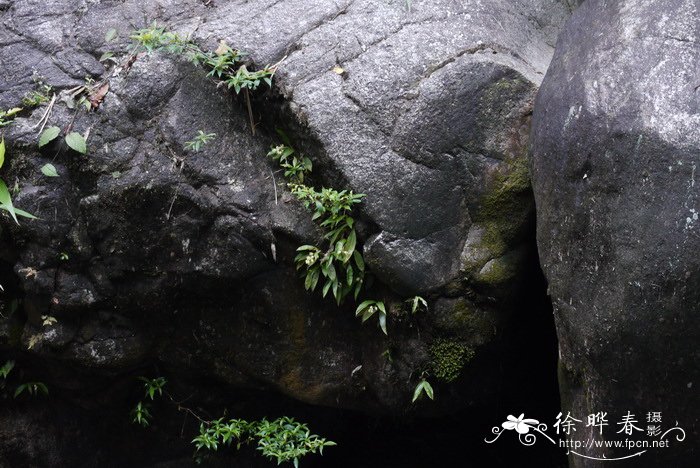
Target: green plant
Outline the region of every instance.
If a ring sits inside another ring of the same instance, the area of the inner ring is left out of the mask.
[[[167,31],[164,26],[160,26],[154,21],[151,26],[134,31],[130,37],[134,42],[133,54],[142,50],[151,53],[157,50],[163,50],[172,53],[196,53],[200,50],[190,42],[175,33]]]
[[[199,130],[197,135],[191,140],[185,143],[185,149],[190,150],[195,152],[199,152],[202,146],[206,144],[213,139],[217,135],[214,133],[205,133],[201,130]]]
[[[167,382],[166,378],[160,377],[152,379],[144,377],[138,377],[138,380],[143,381],[144,393],[144,397],[150,399],[152,402],[156,396],[163,396],[163,389]],[[150,412],[149,405],[140,400],[131,412],[132,422],[140,425],[143,427],[147,427],[150,423],[152,416]]]
[[[0,375],[3,379],[7,379],[7,378],[9,374],[15,366],[15,362],[11,360],[9,360],[5,362],[5,364],[1,367],[0,368]]]
[[[137,377],[144,383],[145,393],[145,397],[149,398],[153,401],[157,393],[161,397],[163,393],[163,388],[167,382],[166,378],[160,377],[153,379],[149,379],[145,377]]]
[[[454,341],[442,339],[438,339],[431,345],[430,350],[431,359],[430,363],[432,375],[448,384],[458,378],[464,366],[474,355],[474,351],[463,344]]]
[[[9,126],[12,122],[12,121],[17,114],[23,110],[22,108],[16,107],[10,109],[6,111],[0,110],[0,127]]]
[[[39,169],[42,173],[42,174],[48,177],[58,177],[58,174],[56,169],[54,165],[49,163],[46,164]]]
[[[42,84],[40,90],[36,90],[29,93],[25,95],[22,99],[22,105],[25,107],[36,107],[41,105],[50,101],[49,95],[53,89],[51,86]]]
[[[17,216],[19,216],[31,219],[37,219],[34,215],[14,207],[9,190],[4,180],[0,179],[0,209],[8,212],[17,224],[19,224]],[[0,167],[1,169],[5,161],[6,149],[4,139],[0,139]]]
[[[219,419],[200,423],[200,434],[191,441],[195,446],[197,451],[204,449],[216,451],[220,445],[230,446],[234,440],[237,444],[237,448],[240,448],[241,444],[249,440],[249,436],[252,432],[254,423],[250,423],[241,419],[232,419],[225,423],[223,417]]]
[[[340,192],[329,188],[323,188],[319,191],[313,188],[300,184],[291,184],[291,191],[305,206],[313,212],[312,219],[318,222],[325,231],[323,237],[325,244],[323,248],[313,245],[304,245],[298,248],[295,260],[298,269],[305,269],[305,289],[314,291],[321,278],[325,278],[321,293],[325,297],[330,290],[339,305],[351,292],[356,299],[364,282],[365,266],[362,256],[357,249],[357,238],[353,219],[350,215],[353,205],[360,202],[364,195],[344,190]]]
[[[207,76],[223,83],[238,94],[243,90],[248,110],[252,133],[255,134],[255,126],[249,92],[254,91],[264,82],[271,87],[273,77],[276,71],[277,65],[269,65],[260,70],[251,71],[241,62],[245,54],[228,46],[224,41],[220,42],[219,47],[213,52],[204,52],[193,42],[170,31],[154,22],[150,27],[135,31],[130,37],[134,42],[133,54],[141,50],[148,52],[161,51],[181,55],[194,64],[209,70]]]
[[[76,132],[71,132],[65,136],[65,141],[68,146],[74,150],[82,154],[86,154],[87,150],[85,137]]]
[[[365,264],[361,253],[357,248],[357,237],[354,218],[351,216],[353,207],[364,199],[365,195],[345,190],[339,191],[329,188],[316,189],[304,184],[313,167],[312,161],[307,157],[297,153],[284,132],[278,131],[285,144],[273,146],[267,155],[282,168],[290,191],[312,213],[312,220],[316,221],[324,231],[322,245],[303,245],[297,248],[297,254],[294,260],[297,270],[304,270],[304,284],[306,290],[313,291],[322,283],[322,296],[326,297],[331,291],[338,305],[351,293],[356,301],[365,279]],[[386,310],[383,302],[371,300],[362,302],[356,311],[356,316],[362,316],[363,323],[377,311],[381,330],[386,334]]]
[[[278,464],[290,462],[298,468],[300,459],[309,454],[318,452],[323,455],[323,448],[329,446],[335,446],[335,443],[310,433],[308,426],[289,417],[283,417],[270,421],[265,419],[255,422],[249,422],[239,419],[233,419],[226,421],[222,418],[212,421],[205,421],[200,424],[200,433],[192,441],[198,451],[204,449],[215,451],[221,446],[229,446],[235,441],[238,449],[243,444],[257,441],[257,448],[264,457],[276,460]]]
[[[356,316],[361,318],[363,323],[366,321],[376,313],[378,313],[378,319],[379,325],[385,335],[387,334],[386,321],[387,314],[385,306],[383,302],[374,300],[365,300],[356,308]]]
[[[49,392],[47,387],[44,383],[40,382],[28,382],[18,386],[14,394],[14,398],[16,398],[20,395],[26,391],[29,395],[34,396],[38,396],[41,392],[41,394],[48,395]]]
[[[308,157],[301,155],[296,155],[295,151],[292,147],[285,145],[279,145],[271,148],[267,156],[271,158],[284,170],[284,176],[293,184],[303,184],[306,176],[311,173],[313,166],[312,161]]]
[[[432,387],[428,381],[427,381],[424,376],[415,388],[412,400],[412,403],[414,403],[424,394],[433,401],[434,399],[434,392]]]
[[[59,255],[59,259],[62,261],[68,261],[69,259],[69,255],[67,253],[63,252],[62,251]]]
[[[405,301],[411,305],[411,313],[414,314],[422,308],[428,311],[428,304],[426,300],[420,296],[415,296]]]
[[[140,401],[139,401],[135,408],[131,411],[132,418],[132,422],[140,425],[145,428],[150,424],[152,417],[148,408],[148,405]]]
[[[76,132],[69,132],[64,139],[65,143],[72,149],[82,154],[86,154],[87,152],[86,140],[84,136]],[[46,128],[40,135],[38,144],[39,148],[43,147],[58,137],[60,133],[60,127],[52,126]],[[90,102],[86,100],[89,106],[91,106]],[[53,166],[49,164],[43,167]]]

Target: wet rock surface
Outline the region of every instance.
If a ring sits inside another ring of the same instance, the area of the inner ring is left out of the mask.
[[[15,205],[41,218],[16,225],[3,215],[0,254],[6,298],[0,333],[0,347],[68,404],[117,412],[110,402],[132,397],[134,376],[159,372],[176,382],[196,375],[215,383],[219,406],[231,404],[225,392],[261,392],[275,398],[371,414],[421,414],[428,417],[487,406],[501,398],[505,368],[519,362],[500,366],[512,332],[531,318],[540,293],[529,291],[538,273],[534,243],[534,206],[529,178],[527,148],[533,100],[552,55],[557,31],[574,6],[558,1],[482,2],[413,2],[410,10],[401,1],[187,1],[145,2],[0,2],[0,17],[6,27],[0,33],[0,109],[11,108],[36,87],[37,76],[58,91],[85,84],[85,77],[110,83],[100,108],[88,113],[56,103],[47,123],[89,135],[87,156],[70,151],[57,141],[37,151],[37,125],[46,107],[24,111],[4,133],[9,148],[3,179],[18,184]],[[367,194],[356,215],[365,258],[376,280],[366,295],[383,299],[389,309],[389,338],[373,324],[360,325],[351,302],[340,307],[305,291],[292,262],[296,246],[318,240],[319,232],[306,211],[288,192],[265,153],[279,141],[274,128],[284,128],[298,148],[314,160],[314,183]],[[257,133],[252,136],[245,105],[187,61],[162,53],[142,54],[125,67],[131,32],[155,20],[212,51],[221,40],[248,53],[251,68],[282,61],[271,91],[257,93],[252,101]],[[442,395],[434,404],[411,407],[410,398],[421,373],[431,368],[430,347],[438,339],[448,339],[474,351],[457,381],[435,386]],[[64,445],[60,435],[22,453],[43,466],[60,466],[61,458],[40,458]],[[218,135],[197,154],[184,148],[199,129]],[[412,316],[405,300],[418,293],[429,301],[429,309]],[[142,463],[157,463],[169,440],[154,442],[154,455]],[[105,52],[113,52],[121,66],[106,66],[97,59]],[[38,169],[51,161],[61,177],[45,178]],[[189,392],[206,401],[207,387],[192,385]],[[109,381],[121,382],[103,398],[97,396]],[[11,412],[0,416],[11,427],[17,415]],[[105,33],[114,27],[117,40],[105,42]],[[42,316],[55,316],[57,323],[44,327]],[[545,319],[541,336],[549,337]]]
[[[533,180],[537,208],[539,253],[552,296],[560,345],[560,381],[563,405],[582,415],[605,410],[618,420],[630,410],[645,429],[647,413],[660,410],[665,416],[662,427],[685,427],[686,439],[682,444],[670,435],[671,447],[652,451],[634,462],[634,466],[691,466],[697,452],[699,405],[697,358],[700,323],[698,317],[700,266],[697,255],[700,229],[697,218],[699,189],[695,181],[700,135],[697,124],[698,13],[694,2],[672,1],[663,4],[587,1],[574,15],[560,37],[556,54],[537,99],[533,121]],[[597,450],[593,455],[609,457],[629,455],[630,451]],[[599,466],[597,461],[574,457],[571,466]],[[615,439],[623,435],[610,430],[604,438]]]

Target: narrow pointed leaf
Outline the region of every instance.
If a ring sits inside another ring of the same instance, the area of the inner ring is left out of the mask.
[[[11,200],[10,193],[5,183],[0,178],[0,209],[6,210],[10,214],[17,224],[19,224],[16,216],[16,212]]]

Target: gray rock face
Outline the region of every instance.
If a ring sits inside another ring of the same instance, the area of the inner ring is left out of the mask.
[[[696,460],[700,412],[698,348],[700,337],[700,261],[697,254],[700,243],[699,199],[700,187],[696,182],[700,139],[698,108],[698,8],[694,1],[644,2],[611,2],[588,0],[577,10],[560,37],[553,63],[538,95],[533,122],[533,182],[537,207],[539,252],[554,304],[560,344],[562,405],[578,416],[604,410],[619,420],[629,409],[643,425],[648,411],[662,411],[664,428],[678,424],[686,430],[686,441],[679,442],[669,435],[671,448],[652,450],[635,460],[635,466],[692,466]],[[575,467],[599,466],[596,462],[575,457],[570,460]],[[593,456],[622,456],[630,451],[592,451]],[[608,431],[606,438],[620,437],[616,430]]]
[[[14,107],[33,88],[36,75],[59,90],[83,84],[85,75],[109,82],[109,91],[96,112],[76,112],[57,103],[47,123],[89,134],[87,157],[52,146],[36,151],[37,123],[46,108],[23,113],[6,131],[9,167],[2,178],[20,183],[14,204],[42,218],[16,227],[4,216],[0,254],[24,299],[21,313],[0,330],[0,347],[102,375],[121,375],[152,361],[180,373],[199,372],[232,388],[271,390],[308,403],[369,411],[401,411],[408,405],[419,374],[429,366],[429,344],[438,337],[454,340],[476,351],[475,371],[426,412],[443,412],[482,402],[495,392],[497,366],[483,364],[496,358],[497,335],[509,322],[532,256],[533,206],[526,151],[533,98],[548,65],[559,26],[573,8],[568,1],[412,1],[386,0],[315,0],[90,2],[19,0],[0,7],[0,108]],[[390,340],[354,319],[352,303],[341,308],[306,293],[291,264],[295,248],[320,235],[306,212],[288,192],[264,154],[278,141],[273,128],[285,128],[297,146],[313,159],[316,183],[367,194],[356,215],[367,263],[377,280],[369,294],[384,300],[390,310]],[[131,66],[105,68],[97,59],[106,51],[125,59],[131,31],[156,20],[212,51],[220,40],[249,53],[253,67],[282,61],[271,92],[258,94],[253,104],[258,133],[252,137],[244,106],[187,62],[162,54],[140,55]],[[427,297],[436,311],[410,318],[403,300],[417,293]],[[215,140],[195,154],[183,147],[199,130],[218,134]],[[43,178],[38,169],[51,161],[61,177]],[[40,326],[44,315],[56,316],[58,323],[50,332]],[[104,34],[113,27],[119,32],[117,41],[105,44]],[[43,340],[29,352],[26,346],[38,333]]]

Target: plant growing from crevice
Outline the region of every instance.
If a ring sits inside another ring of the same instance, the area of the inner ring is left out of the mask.
[[[148,53],[159,51],[181,55],[197,66],[202,66],[208,70],[207,76],[239,94],[243,91],[251,126],[251,131],[255,136],[255,124],[253,116],[250,93],[258,89],[261,83],[265,83],[271,87],[273,78],[279,63],[256,71],[251,71],[243,61],[246,54],[230,47],[223,40],[214,52],[204,52],[190,40],[170,31],[154,22],[151,26],[136,31],[129,37],[135,42],[131,52],[135,55],[141,51]]]
[[[202,147],[216,137],[216,133],[206,133],[201,130],[199,130],[197,135],[191,140],[187,141],[184,145],[185,149],[196,152],[200,151]]]
[[[350,294],[356,301],[364,285],[366,272],[364,259],[358,247],[354,220],[352,212],[355,205],[361,203],[365,195],[346,190],[338,191],[331,188],[323,188],[319,190],[304,184],[312,171],[313,165],[311,159],[296,152],[284,132],[278,131],[285,144],[273,146],[267,154],[283,170],[290,192],[312,213],[312,218],[323,230],[323,243],[319,245],[303,245],[297,248],[297,254],[294,260],[297,270],[303,270],[305,290],[313,291],[321,284],[321,293],[324,298],[331,292],[339,306]],[[383,332],[387,335],[386,320],[386,309],[382,301],[368,300],[360,304],[356,311],[356,316],[362,317],[363,323],[374,314],[378,312],[378,323]]]

